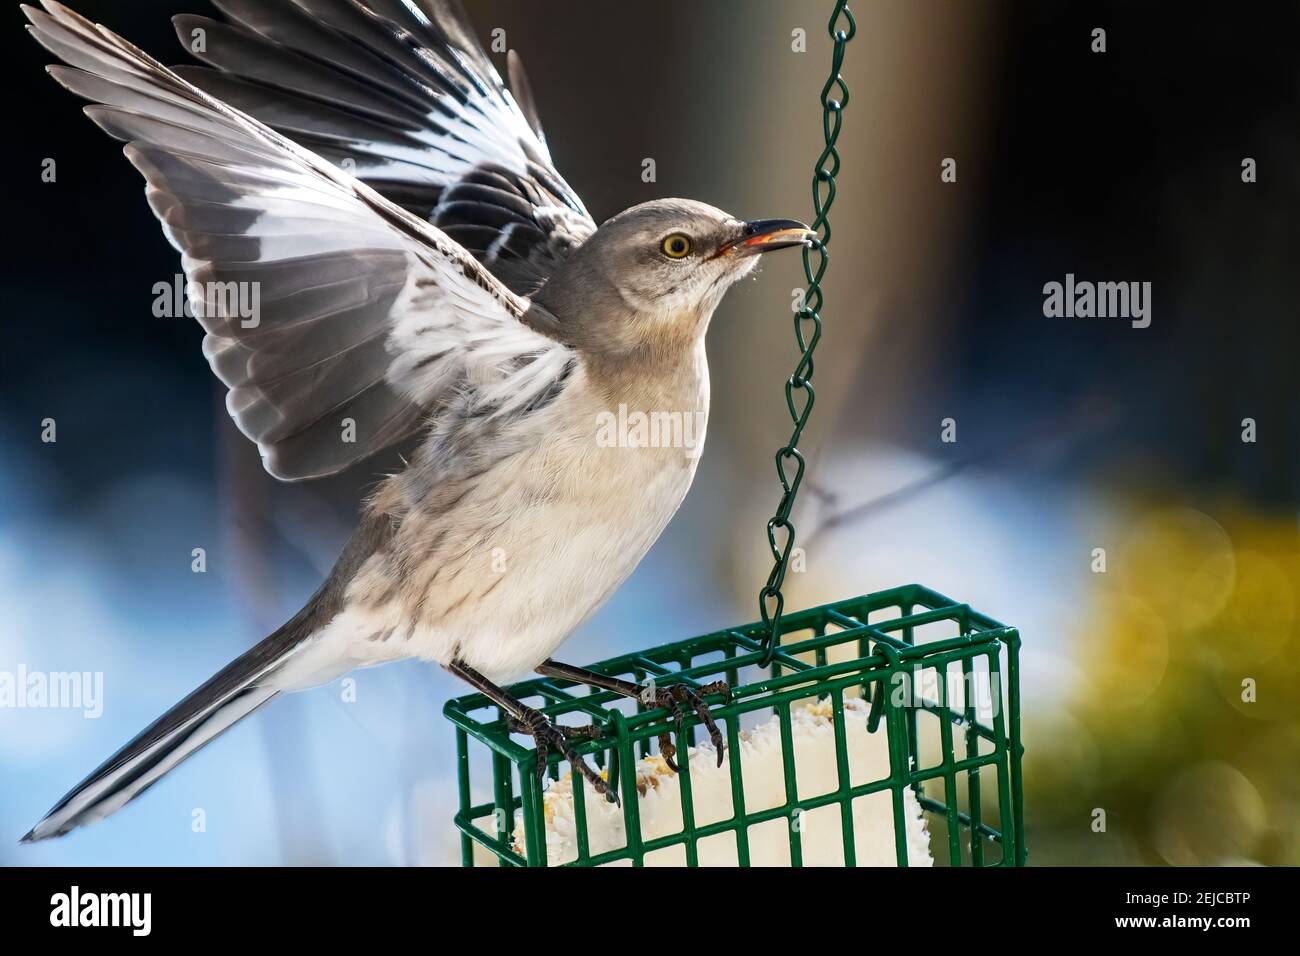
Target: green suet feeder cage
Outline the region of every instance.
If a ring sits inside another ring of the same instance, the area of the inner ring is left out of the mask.
[[[932,829],[929,838],[936,857],[953,865],[1022,865],[1024,856],[1017,631],[923,587],[912,585],[783,616],[778,649],[764,668],[766,625],[761,622],[611,659],[591,669],[634,681],[695,686],[726,679],[733,699],[709,698],[727,744],[724,812],[700,823],[691,764],[713,773],[717,768],[688,749],[700,722],[693,714],[683,722],[677,757],[682,769],[672,798],[680,807],[680,830],[649,835],[642,827],[643,769],[659,734],[674,731],[674,717],[664,709],[647,710],[610,692],[590,692],[565,680],[537,679],[517,685],[510,691],[561,724],[593,723],[607,728],[606,736],[574,745],[617,785],[622,806],[605,805],[570,767],[560,788],[562,760],[552,756],[547,782],[538,779],[531,740],[512,737],[495,706],[480,694],[449,701],[444,713],[456,727],[460,807],[454,821],[461,834],[463,864],[499,861],[502,866],[544,866],[552,863],[557,841],[572,844],[566,865],[653,864],[656,857],[697,866],[705,844],[726,846],[721,858],[743,866],[757,863],[750,848],[760,830],[769,845],[775,831],[789,848],[778,862],[805,865],[805,844],[811,837],[840,847],[839,863],[858,866],[863,816],[854,805],[875,798],[869,813],[893,829],[895,864],[909,866],[909,806],[918,806]],[[834,786],[814,795],[801,779],[795,728],[801,714],[820,704],[833,745]],[[775,722],[781,743],[774,767],[783,799],[754,806],[744,735],[763,721]],[[880,778],[855,780],[853,739],[872,741],[886,757]],[[592,817],[596,812],[617,816],[615,847],[593,846]],[[838,809],[834,834],[812,826],[812,812]],[[547,802],[563,796],[567,831],[557,834]],[[482,802],[475,798],[475,785],[490,785]],[[836,862],[834,847],[819,858]]]
[[[596,865],[928,865],[935,859],[954,865],[1017,866],[1025,862],[1022,792],[1017,630],[926,588],[913,585],[785,615],[782,588],[796,537],[791,515],[806,466],[798,445],[814,404],[813,355],[822,333],[822,288],[840,158],[836,148],[849,91],[839,71],[857,26],[845,0],[836,0],[828,29],[833,45],[831,72],[820,94],[825,141],[812,180],[815,239],[803,251],[807,288],[793,324],[800,357],[784,388],[794,432],[775,457],[782,498],[766,529],[774,566],[759,595],[760,622],[596,663],[591,670],[639,684],[704,686],[725,680],[732,695],[707,697],[725,744],[725,757],[694,740],[701,720],[554,677],[517,684],[509,692],[560,725],[589,724],[602,729],[599,738],[571,743],[576,754],[592,760],[621,799],[617,807],[596,794],[561,756],[551,755],[545,777],[539,776],[533,742],[511,734],[499,709],[479,693],[451,701],[444,712],[456,728],[462,863],[497,862],[503,866]],[[654,750],[655,741],[675,747],[676,765]]]

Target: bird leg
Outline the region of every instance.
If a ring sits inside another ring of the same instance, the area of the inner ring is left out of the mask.
[[[680,735],[687,705],[694,710],[707,730],[717,755],[717,765],[721,768],[725,750],[722,735],[704,699],[706,695],[723,694],[729,703],[731,697],[729,685],[722,681],[715,681],[695,689],[683,684],[676,684],[660,687],[653,682],[640,685],[571,665],[548,659],[536,669],[540,674],[573,680],[639,700],[648,707],[667,709],[673,714],[678,735]],[[677,750],[668,733],[659,734],[660,752],[668,766],[675,772],[680,772],[674,760]]]
[[[545,781],[548,759],[552,751],[560,753],[588,782],[596,792],[615,804],[619,803],[617,795],[602,776],[593,770],[582,757],[571,748],[570,739],[596,739],[603,735],[601,729],[595,726],[575,727],[559,727],[539,711],[522,703],[472,669],[458,662],[447,665],[447,670],[472,685],[507,714],[507,725],[511,732],[526,734],[533,737],[537,753],[537,768],[539,779]]]

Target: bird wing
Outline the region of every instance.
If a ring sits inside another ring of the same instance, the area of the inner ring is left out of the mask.
[[[110,31],[52,0],[43,0],[45,11],[23,6],[35,38],[68,65],[47,68],[62,85],[93,103],[85,112],[112,136],[126,141],[125,154],[147,179],[147,197],[168,238],[182,252],[191,309],[206,331],[203,349],[213,370],[229,389],[227,407],[241,430],[258,445],[269,473],[290,481],[335,473],[415,432],[443,404],[469,396],[496,415],[522,410],[552,393],[570,372],[571,351],[525,324],[550,315],[512,292],[444,232],[408,213],[333,165],[195,87]]]
[[[581,201],[553,166],[521,62],[512,51],[507,61],[513,96],[467,25],[459,0],[214,0],[232,22],[180,15],[173,20],[183,46],[208,66],[175,67],[180,76],[344,168],[405,209],[441,228],[520,295],[534,293],[573,247],[587,239],[596,227]]]

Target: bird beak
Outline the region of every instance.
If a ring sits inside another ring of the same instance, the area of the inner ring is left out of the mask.
[[[787,219],[752,220],[743,224],[740,236],[723,246],[720,252],[739,257],[746,257],[771,251],[809,244],[816,234],[800,221]]]

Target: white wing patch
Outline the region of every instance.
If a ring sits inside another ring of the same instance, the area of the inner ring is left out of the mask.
[[[399,301],[400,318],[389,335],[390,351],[394,356],[388,375],[412,402],[426,407],[434,404],[451,389],[473,388],[477,405],[494,409],[493,414],[509,414],[526,408],[546,393],[564,374],[574,355],[570,349],[529,329],[504,309],[476,314],[470,322],[464,318],[468,282],[432,284],[414,275]]]

